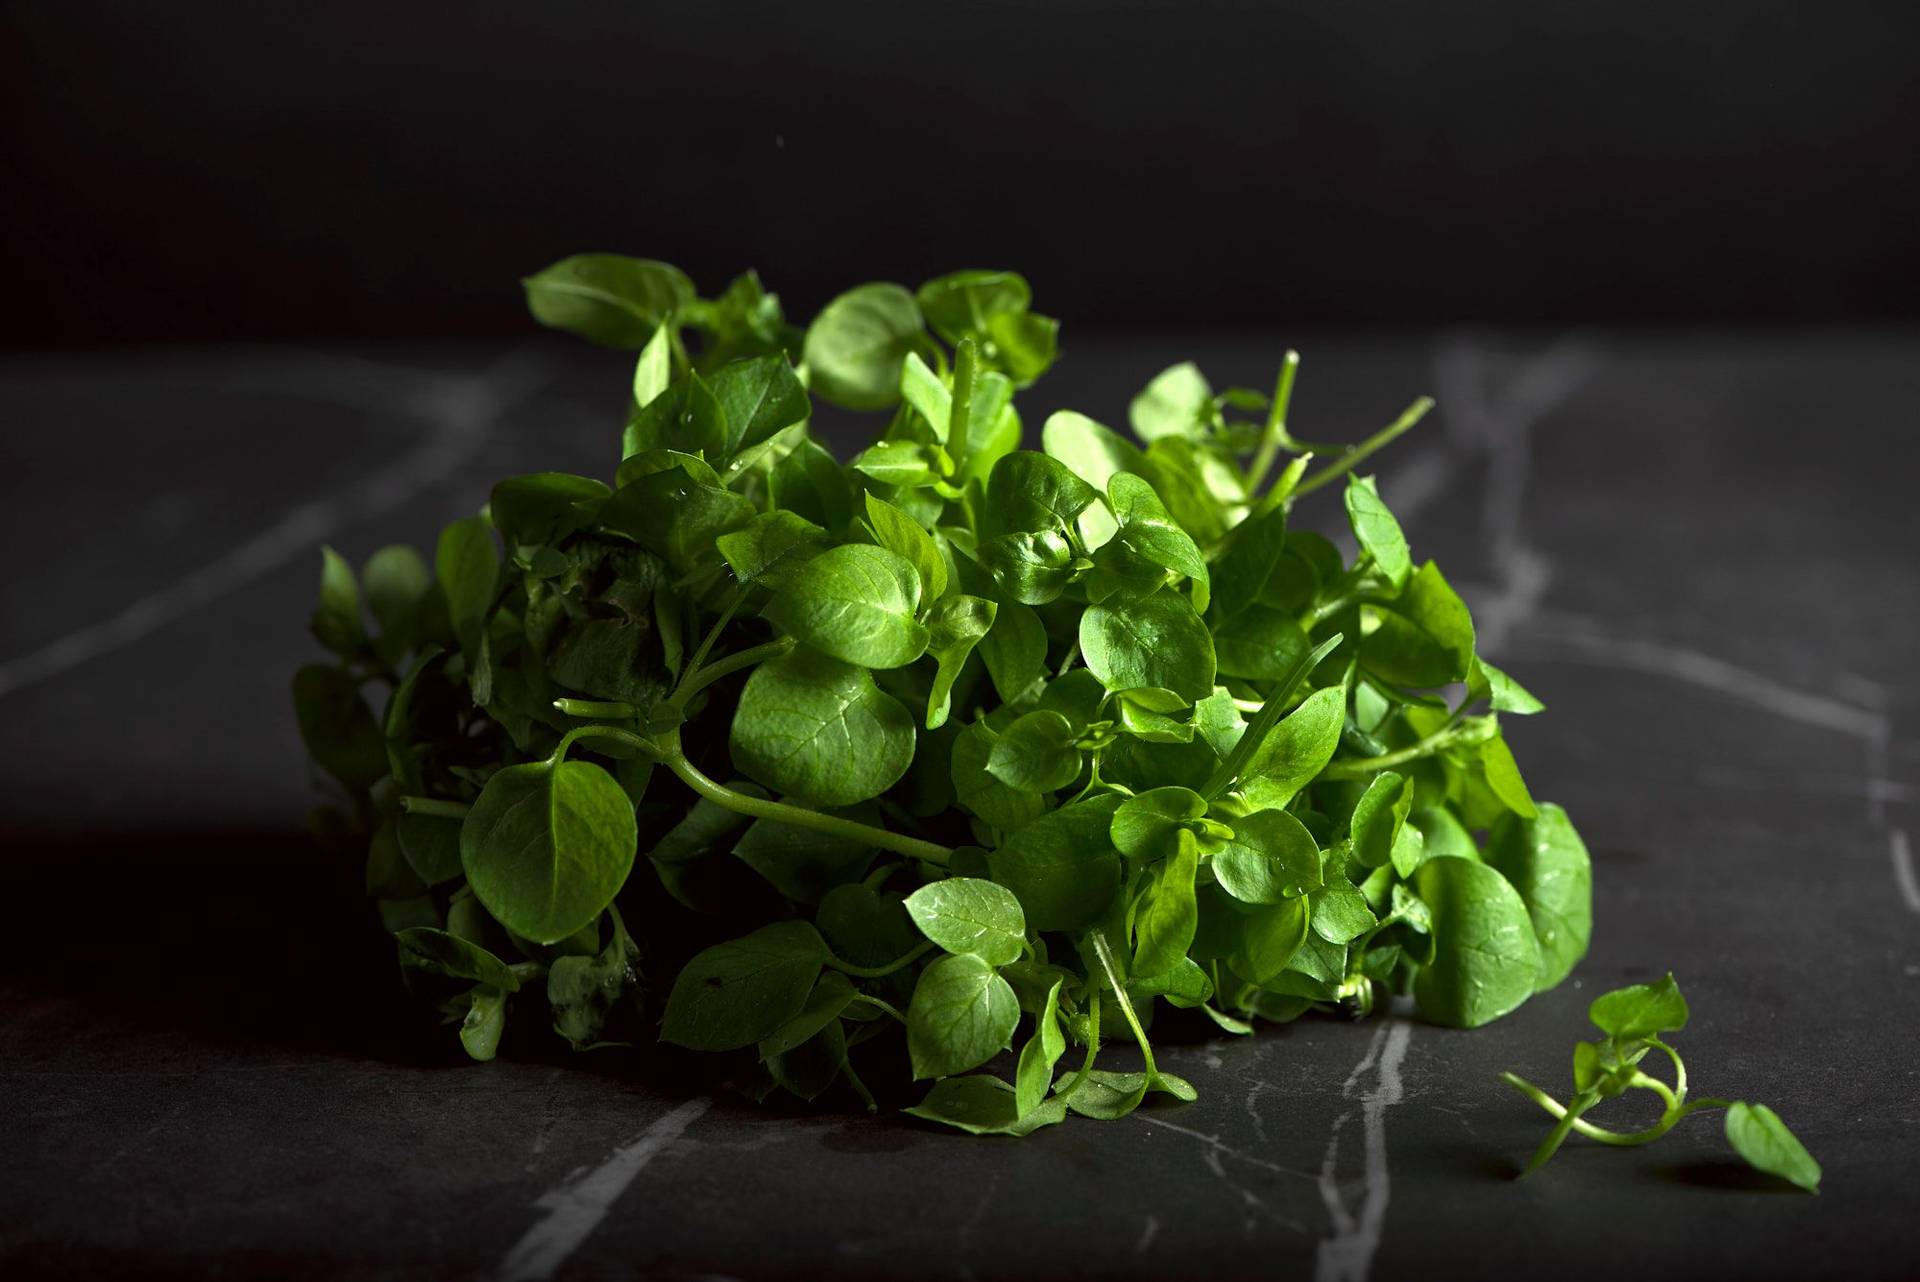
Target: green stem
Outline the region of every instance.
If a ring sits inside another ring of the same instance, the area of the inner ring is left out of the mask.
[[[829,953],[826,964],[834,969],[858,978],[882,978],[904,968],[934,948],[932,941],[925,941],[906,954],[890,963],[875,967],[865,967],[846,962]],[[883,1006],[877,999],[864,998]],[[888,1007],[889,1012],[899,1016]]]
[[[661,758],[663,750],[658,743],[632,730],[601,724],[591,724],[573,728],[563,735],[549,759],[552,764],[557,765],[564,760],[570,747],[580,739],[601,738],[614,740],[657,760]]]
[[[1286,417],[1300,360],[1298,352],[1289,349],[1284,356],[1260,445],[1247,480],[1247,492],[1251,494],[1259,490],[1282,447],[1289,442],[1286,426]]]
[[[684,700],[694,692],[688,687],[698,673],[701,665],[745,597],[745,588],[743,584],[734,590],[725,606],[688,661],[685,674],[670,698],[672,702],[684,707]]]
[[[721,785],[704,774],[685,757],[675,744],[662,758],[663,763],[696,793],[734,812],[846,838],[945,867],[953,856],[951,848],[839,817],[768,799],[749,796]]]
[[[1559,1121],[1555,1134],[1563,1140],[1568,1129],[1597,1142],[1614,1146],[1640,1146],[1660,1138],[1688,1113],[1704,1108],[1724,1105],[1725,1101],[1700,1101],[1695,1104],[1667,1111],[1653,1126],[1637,1132],[1623,1133],[1596,1126],[1581,1119],[1581,1114],[1598,1102],[1598,1096],[1589,1097],[1587,1093],[1577,1096],[1571,1109],[1527,1081],[1511,1073],[1502,1073],[1500,1077]],[[1546,1158],[1536,1154],[1535,1160],[1529,1164],[1528,1171],[1535,1169]],[[1547,1157],[1552,1151],[1542,1144]],[[1559,1142],[1550,1136],[1554,1149]]]
[[[1411,746],[1374,757],[1351,759],[1332,763],[1323,770],[1319,778],[1323,780],[1358,780],[1398,766],[1434,755],[1466,736],[1462,735],[1457,726],[1449,726],[1427,736]]]
[[[1343,640],[1343,634],[1337,633],[1296,661],[1267,696],[1261,713],[1246,729],[1226,759],[1207,781],[1201,792],[1204,798],[1212,800],[1237,780],[1239,773],[1286,710],[1287,701],[1294,690]]]
[[[1058,1093],[1063,1099],[1070,1099],[1089,1076],[1097,1057],[1100,1045],[1099,1035],[1101,1003],[1098,986],[1090,986],[1086,1050],[1081,1067],[1066,1088]]]
[[[1089,932],[1097,956],[1112,988],[1123,1015],[1135,1037],[1142,1052],[1147,1081],[1151,1083],[1159,1078],[1150,1044],[1117,973],[1117,967],[1103,932],[1096,929]]]
[[[464,820],[471,808],[464,803],[413,796],[404,796],[400,798],[401,808],[409,814],[441,817]]]
[[[863,1002],[878,1009],[898,1022],[904,1025],[906,1021],[905,1016],[898,1010],[890,1004],[881,999],[865,993],[857,993],[853,999],[857,1002]]]
[[[1337,461],[1302,481],[1294,490],[1291,496],[1295,500],[1328,484],[1350,471],[1360,463],[1413,427],[1433,408],[1434,402],[1430,397],[1420,397],[1394,422],[1353,447]]]
[[[596,718],[626,720],[632,720],[639,716],[639,710],[629,703],[562,698],[554,700],[554,707],[565,715],[584,718]]]
[[[792,637],[783,637],[724,657],[697,671],[690,670],[670,701],[681,707],[696,694],[714,682],[734,672],[786,653],[795,647],[796,643]]]

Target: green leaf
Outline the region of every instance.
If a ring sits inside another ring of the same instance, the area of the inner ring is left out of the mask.
[[[829,954],[817,930],[807,922],[787,921],[767,925],[745,936],[707,948],[689,960],[674,982],[662,1017],[661,1040],[693,1050],[724,1051],[746,1047],[772,1035],[800,1013]]]
[[[1110,827],[1110,838],[1115,847],[1129,856],[1144,860],[1160,859],[1173,852],[1178,833],[1206,815],[1206,801],[1192,790],[1175,785],[1144,791],[1121,802],[1115,811]]]
[[[951,344],[968,335],[984,335],[988,321],[1000,315],[1016,315],[1027,311],[1031,300],[1030,287],[1024,278],[1013,272],[986,270],[965,270],[941,276],[922,285],[916,295],[919,306],[936,333]]]
[[[772,501],[831,532],[844,531],[852,517],[852,492],[845,473],[831,455],[813,440],[805,439],[773,467],[769,478]]]
[[[1308,894],[1321,884],[1321,856],[1312,835],[1300,821],[1285,810],[1265,809],[1232,820],[1233,835],[1212,859],[1213,871],[1223,889],[1243,903],[1265,905]]]
[[[1049,991],[1044,1005],[1036,1018],[1035,1030],[1018,1057],[1015,1086],[1016,1110],[1020,1117],[1028,1116],[1047,1103],[1054,1067],[1066,1050],[1066,1041],[1058,1020],[1059,1001],[1064,980],[1056,980]]]
[[[1185,597],[1164,590],[1123,610],[1093,605],[1080,617],[1079,640],[1084,662],[1110,691],[1149,687],[1171,690],[1190,703],[1212,694],[1216,661],[1211,634]]]
[[[1469,611],[1431,560],[1408,578],[1405,588],[1392,604],[1373,608],[1378,626],[1360,640],[1360,658],[1365,667],[1390,682],[1411,687],[1431,687],[1466,679],[1473,661],[1474,631]]]
[[[1726,1136],[1730,1144],[1748,1164],[1761,1171],[1778,1176],[1807,1191],[1817,1193],[1822,1171],[1818,1163],[1774,1111],[1764,1105],[1735,1102],[1728,1109],[1725,1121]]]
[[[1017,959],[1025,949],[1025,921],[1018,901],[1010,890],[991,881],[966,877],[951,877],[924,885],[907,898],[905,907],[924,935],[950,954],[975,954],[991,966],[1000,967]]]
[[[1230,545],[1215,567],[1214,578],[1215,611],[1220,619],[1229,620],[1258,600],[1283,557],[1287,534],[1286,509],[1284,505],[1253,517],[1234,529]]]
[[[716,536],[716,547],[740,583],[758,582],[776,590],[785,586],[795,570],[831,546],[827,534],[821,527],[789,511],[775,510],[756,514],[744,527]]]
[[[983,347],[985,357],[1009,375],[1016,386],[1024,388],[1032,384],[1055,361],[1058,350],[1058,321],[1030,312],[1000,314],[989,317],[986,326],[988,341]]]
[[[1330,883],[1311,895],[1312,925],[1314,933],[1331,943],[1345,945],[1372,929],[1378,922],[1363,893],[1343,878]]]
[[[1389,770],[1374,776],[1367,789],[1355,806],[1350,822],[1353,856],[1358,863],[1367,868],[1382,868],[1391,861],[1395,844],[1411,810],[1414,798],[1413,780]]]
[[[507,992],[517,991],[521,984],[512,969],[489,951],[467,940],[434,928],[414,927],[395,933],[402,969],[443,977],[472,981],[493,986]]]
[[[1148,481],[1127,472],[1111,476],[1108,485],[1110,504],[1119,527],[1109,548],[1118,543],[1146,562],[1192,579],[1195,584],[1194,609],[1205,611],[1211,584],[1207,565],[1193,539],[1171,517]]]
[[[1145,456],[1137,447],[1095,420],[1076,412],[1063,410],[1049,416],[1042,428],[1043,452],[1063,463],[1095,490],[1105,492],[1116,474],[1139,473],[1145,471]]]
[[[1516,890],[1494,869],[1481,863],[1457,858],[1428,859],[1416,872],[1413,887],[1432,914],[1435,960],[1420,970],[1413,990],[1421,1012],[1438,1023],[1461,1028],[1478,1027],[1517,1008],[1534,992],[1539,953],[1526,907]]]
[[[812,1039],[843,1013],[857,995],[857,990],[848,978],[837,971],[829,970],[822,973],[800,1011],[773,1033],[759,1041],[757,1048],[762,1061],[793,1051]]]
[[[1529,715],[1542,711],[1545,705],[1503,671],[1475,655],[1467,681],[1469,697],[1473,699],[1486,698],[1493,712]]]
[[[918,1079],[952,1076],[974,1068],[1009,1047],[1021,1012],[1012,989],[985,959],[971,953],[946,956],[928,966],[919,977],[907,1014],[907,1036],[913,1076]]]
[[[894,668],[912,662],[927,650],[928,630],[916,619],[921,597],[921,578],[912,564],[897,554],[872,545],[848,544],[825,551],[798,568],[762,613],[769,620],[804,643],[845,662],[869,668]]]
[[[1488,787],[1506,808],[1522,818],[1533,819],[1538,812],[1511,752],[1501,735],[1496,736],[1478,745],[1478,760]]]
[[[567,331],[607,347],[640,348],[675,311],[689,305],[697,295],[691,282],[681,271],[666,263],[611,254],[585,254],[568,257],[523,280],[529,309],[540,324]]]
[[[752,502],[715,482],[710,468],[695,459],[680,459],[678,464],[631,478],[606,503],[602,519],[605,527],[631,538],[643,548],[663,557],[679,576],[718,567],[722,558],[717,546],[718,537],[745,528],[756,513]]]
[[[452,522],[441,532],[436,549],[435,571],[453,629],[463,648],[470,651],[478,642],[479,631],[493,602],[500,574],[500,559],[490,524],[480,517],[470,517]]]
[[[1045,674],[1048,648],[1045,628],[1037,613],[1028,605],[1002,602],[999,606],[990,630],[979,645],[981,657],[1003,702],[1019,702]]]
[[[1688,1007],[1671,973],[1652,984],[1626,986],[1604,994],[1594,1000],[1589,1009],[1590,1019],[1595,1025],[1621,1043],[1648,1038],[1684,1029],[1689,1017]]]
[[[734,847],[733,854],[767,880],[785,898],[803,904],[818,903],[832,888],[859,877],[869,864],[872,844],[849,836],[759,818],[750,825]],[[878,818],[870,806],[843,815],[864,823],[872,823]]]
[[[987,766],[988,771],[1007,785],[1038,794],[1066,787],[1077,778],[1083,766],[1082,753],[1074,746],[1075,730],[1063,714],[1045,710],[1028,713],[1014,720],[996,739]]]
[[[666,391],[637,409],[625,427],[622,440],[623,471],[619,479],[626,484],[628,461],[653,451],[668,449],[718,462],[728,455],[729,426],[726,414],[712,386],[691,369],[672,382]]]
[[[462,865],[476,896],[497,921],[521,936],[544,944],[557,942],[592,922],[612,901],[631,869],[637,838],[633,806],[614,778],[596,764],[542,761],[507,767],[492,775],[463,823],[460,842]]]
[[[1097,1120],[1117,1120],[1132,1113],[1150,1091],[1169,1094],[1185,1103],[1197,1099],[1197,1092],[1184,1078],[1161,1072],[1152,1076],[1144,1073],[1093,1070],[1075,1090],[1064,1098],[1072,1112]],[[1061,1085],[1074,1079],[1070,1076]]]
[[[1541,992],[1560,983],[1587,952],[1592,922],[1590,855],[1561,806],[1544,803],[1532,821],[1509,815],[1497,825],[1487,845],[1486,860],[1514,886],[1527,906],[1541,953],[1537,987]]]
[[[1164,370],[1131,402],[1129,416],[1134,431],[1144,440],[1151,441],[1164,436],[1193,437],[1203,433],[1206,417],[1211,408],[1212,388],[1195,364],[1184,362]]]
[[[596,523],[612,491],[601,481],[569,474],[547,472],[509,478],[496,484],[491,492],[490,507],[493,523],[511,546],[552,546],[571,534]]]
[[[292,685],[297,721],[303,743],[315,762],[352,791],[364,791],[386,775],[389,765],[385,739],[354,678],[340,668],[321,665],[305,665],[296,672]]]
[[[928,652],[937,662],[937,671],[929,693],[926,727],[930,730],[939,728],[949,718],[951,690],[976,646],[989,635],[997,617],[998,606],[992,601],[965,593],[941,598],[927,613],[925,621],[929,632]]]
[[[1256,984],[1265,985],[1279,977],[1307,941],[1311,917],[1311,904],[1307,897],[1292,897],[1258,909],[1245,917],[1241,930],[1241,945],[1233,961],[1234,969]]]
[[[409,865],[425,887],[437,886],[462,875],[460,848],[461,820],[425,814],[401,813],[393,824],[400,849]]]
[[[611,937],[605,948],[590,956],[569,955],[554,959],[548,970],[546,992],[555,1031],[578,1051],[601,1042],[607,1020],[623,1002],[633,1001],[640,982],[636,966],[637,948],[615,914],[611,917]]]
[[[636,362],[632,382],[633,401],[636,408],[643,408],[664,393],[672,382],[674,331],[672,323],[663,323],[658,326],[642,348]]]
[[[1219,674],[1266,682],[1279,681],[1310,647],[1308,636],[1291,617],[1280,611],[1262,605],[1250,605],[1214,627],[1213,632]]]
[[[1282,718],[1255,748],[1242,771],[1238,790],[1255,809],[1285,809],[1301,789],[1323,770],[1337,748],[1345,714],[1345,695],[1340,686],[1317,689],[1292,711]]]
[[[1026,825],[1047,810],[1047,802],[1039,794],[1012,788],[991,774],[987,768],[999,736],[984,721],[978,721],[965,727],[954,742],[950,777],[959,803],[991,827],[1009,833]]]
[[[361,573],[370,610],[379,628],[376,649],[388,663],[398,664],[416,645],[420,608],[432,589],[432,577],[424,561],[415,549],[400,544],[379,549],[369,557]]]
[[[949,438],[953,399],[948,388],[917,353],[908,353],[902,368],[901,381],[901,395],[927,423],[936,441],[945,444]]]
[[[824,307],[807,331],[803,351],[813,390],[832,403],[854,410],[887,409],[899,400],[902,362],[925,341],[921,313],[913,295],[898,285],[872,282],[843,293]]]
[[[988,505],[980,515],[982,534],[988,537],[1015,532],[1068,532],[1076,529],[1082,513],[1100,503],[1100,494],[1062,463],[1040,452],[1016,451],[1001,458],[994,466],[988,482]]]
[[[1106,793],[1043,814],[1012,832],[1000,849],[988,853],[992,879],[1011,889],[1020,900],[1030,930],[1082,930],[1100,918],[1119,887],[1120,865],[1108,833],[1120,798]]]
[[[869,671],[803,647],[758,666],[743,688],[733,722],[730,739],[733,762],[745,774],[777,792],[821,805],[842,806],[868,800],[895,784],[912,762],[915,743],[914,718],[897,700],[877,689]]]
[[[946,561],[932,537],[919,523],[898,508],[869,492],[864,496],[869,525],[879,546],[894,553],[909,562],[918,573],[922,586],[922,599],[929,602],[937,601],[946,594],[948,574]]]
[[[1195,888],[1199,854],[1195,833],[1184,829],[1177,833],[1172,854],[1155,868],[1152,881],[1135,912],[1135,949],[1132,968],[1135,974],[1159,975],[1172,970],[1192,946],[1198,919]]]
[[[330,547],[323,546],[321,550],[323,562],[318,606],[310,624],[311,632],[323,645],[341,655],[350,657],[357,653],[365,641],[358,584],[350,564]]]
[[[997,1078],[984,1075],[952,1077],[936,1082],[920,1104],[904,1110],[907,1114],[977,1135],[1025,1135],[1044,1126],[1056,1124],[1065,1119],[1066,1101],[1056,1098],[1046,1100],[1030,1111],[1021,1112],[1014,1088]]]
[[[1364,478],[1350,474],[1345,494],[1345,504],[1350,525],[1361,548],[1373,557],[1376,568],[1396,589],[1404,588],[1412,571],[1412,564],[1407,542],[1399,524],[1379,496],[1374,476]]]
[[[776,432],[807,419],[811,410],[807,394],[784,354],[779,353],[731,363],[716,371],[711,381],[711,394],[720,410],[725,433],[720,456],[729,458],[743,449],[765,441]]]

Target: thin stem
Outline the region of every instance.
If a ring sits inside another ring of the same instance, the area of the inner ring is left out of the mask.
[[[1090,986],[1086,1051],[1082,1065],[1068,1086],[1058,1093],[1063,1099],[1070,1099],[1089,1076],[1095,1062],[1100,1046],[1099,1036],[1101,1004],[1098,986]]]
[[[670,701],[681,707],[701,690],[716,681],[734,672],[788,652],[797,645],[792,637],[782,637],[777,639],[724,657],[697,671],[690,670]]]
[[[1201,792],[1203,797],[1211,801],[1232,784],[1286,709],[1286,704],[1293,691],[1343,640],[1343,634],[1337,633],[1296,661],[1268,695],[1261,713],[1247,728],[1226,759],[1207,781]]]
[[[1289,442],[1286,426],[1286,417],[1300,360],[1298,351],[1288,350],[1284,356],[1260,445],[1247,480],[1248,494],[1256,492],[1264,481],[1281,448]]]
[[[554,700],[554,707],[563,714],[574,717],[631,720],[639,716],[639,710],[629,703],[562,698]]]
[[[1151,1047],[1123,985],[1117,976],[1117,967],[1103,932],[1096,929],[1089,933],[1095,951],[1123,1014],[1141,1049],[1148,1082],[1158,1079],[1158,1075]]]
[[[1449,726],[1427,736],[1411,746],[1377,756],[1334,762],[1324,769],[1319,777],[1324,780],[1358,780],[1394,767],[1431,756],[1443,750],[1462,737],[1457,726]]]
[[[563,735],[549,759],[555,766],[563,761],[572,745],[582,739],[601,738],[614,740],[656,760],[662,757],[662,748],[654,741],[632,730],[600,724],[574,727]]]
[[[825,963],[834,969],[858,978],[882,978],[903,968],[936,947],[931,941],[925,941],[903,956],[890,963],[875,967],[858,966],[829,954]]]
[[[1300,483],[1290,497],[1297,499],[1334,481],[1417,424],[1434,407],[1433,399],[1423,396],[1417,400],[1394,422],[1353,447],[1338,460]]]
[[[905,1024],[906,1020],[904,1015],[892,1005],[881,999],[865,993],[856,993],[853,1001],[866,1003],[878,1009],[898,1022]]]
[[[1597,1097],[1587,1099],[1587,1093],[1575,1097],[1575,1107],[1571,1110],[1539,1088],[1511,1073],[1502,1073],[1501,1078],[1562,1123],[1564,1128],[1569,1129],[1597,1142],[1614,1146],[1640,1146],[1659,1138],[1690,1111],[1725,1103],[1720,1101],[1701,1101],[1695,1105],[1668,1111],[1653,1126],[1639,1132],[1623,1133],[1596,1126],[1581,1119],[1579,1115],[1598,1102]],[[1528,1170],[1534,1169],[1538,1162],[1530,1164]]]
[[[410,814],[441,817],[464,820],[471,808],[467,804],[450,801],[414,796],[404,796],[399,799],[403,810]]]
[[[698,794],[737,813],[843,837],[945,867],[950,862],[953,851],[944,846],[839,817],[772,800],[744,795],[712,780],[689,761],[676,746],[661,759],[670,770]]]
[[[680,704],[693,693],[688,688],[715,643],[745,597],[745,585],[737,587],[687,663],[686,672],[678,686],[670,697],[671,701]]]

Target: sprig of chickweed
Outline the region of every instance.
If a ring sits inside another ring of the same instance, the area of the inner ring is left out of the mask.
[[[1659,1139],[1686,1117],[1702,1111],[1726,1110],[1725,1135],[1736,1153],[1753,1167],[1817,1194],[1822,1172],[1818,1163],[1773,1110],[1763,1105],[1717,1098],[1688,1099],[1688,1072],[1679,1054],[1661,1035],[1681,1031],[1689,1020],[1689,1009],[1671,973],[1654,984],[1627,986],[1596,998],[1589,1009],[1590,1020],[1607,1036],[1576,1045],[1573,1057],[1574,1094],[1565,1105],[1515,1073],[1502,1073],[1500,1078],[1555,1117],[1557,1123],[1521,1172],[1529,1175],[1551,1159],[1571,1133],[1608,1145],[1639,1146]],[[1664,1107],[1658,1120],[1639,1131],[1620,1132],[1599,1127],[1584,1118],[1591,1109],[1632,1089],[1647,1090],[1660,1098]],[[1656,1049],[1670,1061],[1674,1075],[1671,1084],[1642,1070],[1641,1062]]]
[[[1364,463],[1426,413],[1426,399],[1351,447],[1304,442],[1288,423],[1298,357],[1286,354],[1271,392],[1213,386],[1191,363],[1161,371],[1129,406],[1130,435],[1073,411],[1051,414],[1028,451],[1015,399],[1056,357],[1057,329],[1012,272],[958,272],[921,285],[863,284],[797,327],[750,273],[708,299],[669,264],[584,254],[526,280],[540,321],[636,355],[611,480],[547,472],[502,479],[485,511],[447,525],[431,557],[384,548],[359,571],[328,550],[313,632],[335,657],[301,669],[293,684],[303,738],[341,796],[322,822],[358,859],[408,980],[485,1060],[508,1032],[549,1026],[578,1049],[644,1038],[711,1055],[754,1094],[846,1092],[869,1105],[931,1081],[914,1114],[969,1131],[1021,1134],[1067,1116],[1121,1117],[1155,1094],[1190,1100],[1194,1088],[1156,1064],[1154,1021],[1185,1011],[1236,1034],[1319,1010],[1365,1014],[1383,993],[1409,993],[1432,1021],[1477,1027],[1560,982],[1585,952],[1590,926],[1589,856],[1563,810],[1532,799],[1502,725],[1542,705],[1477,653],[1472,615],[1435,564],[1418,561]],[[843,466],[812,434],[815,401],[875,415],[870,443]],[[1300,519],[1298,504],[1323,490],[1354,541],[1351,555]],[[1137,1049],[1139,1072],[1101,1066],[1114,1042]],[[987,1070],[1017,1043],[1006,1077]]]

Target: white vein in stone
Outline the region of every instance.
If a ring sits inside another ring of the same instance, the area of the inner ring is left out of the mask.
[[[607,1161],[576,1179],[571,1178],[535,1202],[548,1213],[531,1227],[508,1253],[497,1271],[498,1282],[546,1282],[600,1224],[612,1206],[650,1162],[711,1107],[711,1100],[697,1099],[684,1104],[654,1122],[632,1142],[615,1151]]]

